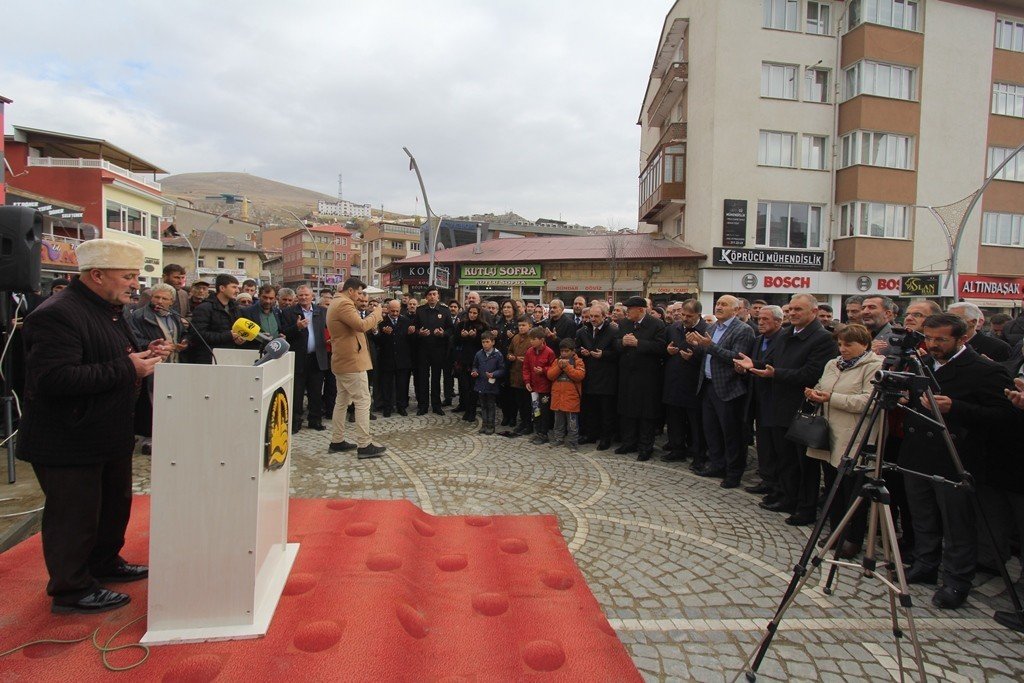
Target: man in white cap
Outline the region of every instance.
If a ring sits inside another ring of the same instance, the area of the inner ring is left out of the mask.
[[[138,284],[138,275],[144,259],[142,250],[133,245],[104,238],[82,243],[77,250],[80,274],[60,296],[49,298],[25,319],[24,332],[27,378],[17,456],[31,463],[46,499],[42,522],[43,553],[49,576],[47,588],[54,613],[92,613],[115,609],[129,603],[128,595],[106,589],[100,585],[146,579],[148,567],[126,563],[120,556],[131,508],[132,454],[134,447],[134,411],[142,381],[171,350],[164,339],[152,342],[147,349],[138,349],[123,310]]]

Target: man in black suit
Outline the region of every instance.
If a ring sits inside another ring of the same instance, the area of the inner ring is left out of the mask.
[[[616,400],[618,388],[618,368],[615,346],[616,332],[608,319],[606,305],[595,303],[590,309],[590,322],[580,328],[576,336],[578,353],[584,360],[586,373],[583,381],[580,414],[581,444],[597,442],[597,450],[607,450],[610,446],[615,429],[617,414]]]
[[[1000,430],[1005,431],[1013,419],[1011,404],[1006,399],[1004,391],[1013,387],[1003,366],[982,357],[967,344],[967,324],[958,316],[946,313],[929,316],[921,326],[929,356],[924,360],[939,386],[935,401],[966,470],[983,472],[987,454]],[[939,608],[955,609],[963,604],[973,583],[977,555],[977,533],[974,510],[967,491],[951,485],[908,474],[904,481],[912,513],[915,541],[914,563],[906,576],[908,583],[936,583],[941,563],[943,585],[933,596],[932,603]],[[905,413],[903,441],[900,456],[900,466],[910,470],[960,481],[940,432],[911,410]],[[926,415],[925,398],[921,397],[918,406],[912,401],[910,407]]]
[[[665,405],[668,443],[668,454],[662,458],[666,461],[681,461],[690,456],[695,464],[703,458],[704,445],[701,406],[698,395],[703,350],[688,343],[685,336],[689,331],[704,335],[708,328],[701,315],[702,307],[696,298],[670,306],[674,321],[666,330],[668,358],[665,363],[665,380],[662,400]]]
[[[422,398],[419,394],[417,415],[425,415],[428,410],[427,401],[433,413],[444,416],[441,395],[442,369],[448,357],[450,340],[453,328],[448,308],[439,305],[439,289],[431,285],[426,292],[426,304],[417,308],[415,320],[419,358],[419,365],[417,370]]]
[[[238,281],[233,275],[221,274],[215,278],[215,293],[193,309],[190,327],[190,336],[200,338],[191,340],[189,347],[189,362],[196,364],[211,364],[213,360],[213,353],[207,346],[214,348],[240,348],[247,342],[231,329],[239,316],[239,309],[235,300],[239,291]]]
[[[747,442],[744,421],[745,396],[748,390],[746,376],[736,372],[733,360],[751,352],[755,336],[750,327],[739,320],[736,315],[739,308],[738,298],[724,294],[716,303],[714,313],[717,322],[705,333],[689,332],[685,340],[692,345],[701,347],[706,352],[700,373],[698,390],[702,405],[702,421],[708,448],[709,464],[698,472],[699,476],[724,478],[720,486],[724,488],[738,488],[746,463]]]
[[[549,301],[549,317],[542,325],[548,329],[547,345],[554,351],[557,358],[559,352],[559,343],[564,339],[574,339],[578,328],[573,316],[565,313],[564,303],[558,298]]]
[[[979,322],[983,320],[983,315],[979,307],[972,303],[966,302],[957,302],[947,308],[948,312],[964,319],[967,326],[967,345],[974,349],[979,355],[983,355],[994,361],[1002,363],[1009,360],[1011,348],[1007,343],[996,337],[978,333],[977,328]]]
[[[665,356],[665,324],[649,314],[647,300],[640,297],[632,297],[625,302],[627,316],[620,324],[615,343],[615,349],[619,359],[619,370],[618,413],[620,417],[622,443],[614,452],[620,455],[638,451],[638,461],[648,461],[652,455],[655,431],[661,420],[662,410],[661,400],[663,376],[663,360]]]
[[[377,346],[376,382],[379,387],[384,418],[389,417],[395,411],[402,416],[406,416],[408,407],[410,374],[413,366],[409,340],[415,336],[415,326],[412,320],[401,314],[401,303],[397,300],[390,300],[387,305],[385,317],[378,326],[378,333],[372,337]]]
[[[793,295],[789,305],[789,316],[792,327],[779,332],[782,336],[772,354],[772,363],[755,364],[751,358],[743,356],[737,360],[736,366],[754,375],[754,382],[771,382],[771,427],[773,448],[778,457],[779,486],[782,496],[779,509],[795,510],[786,520],[787,524],[794,526],[813,524],[816,518],[818,493],[820,484],[820,466],[817,460],[806,458],[806,448],[786,438],[785,433],[804,400],[804,388],[816,386],[828,361],[838,356],[838,347],[832,336],[822,325],[818,318],[817,300],[809,294]]]
[[[323,409],[322,398],[323,384],[330,368],[330,357],[326,348],[326,309],[318,305],[313,305],[313,292],[309,286],[303,285],[296,289],[296,304],[282,312],[282,330],[295,356],[292,433],[297,433],[302,427],[303,398],[308,398],[307,420],[309,428],[319,431],[327,429],[322,423]]]
[[[748,396],[746,424],[756,423],[756,445],[760,484],[744,488],[748,493],[764,495],[764,499],[759,505],[764,509],[775,511],[784,510],[779,479],[779,454],[774,442],[772,428],[774,424],[772,393],[773,384],[769,381],[753,381]],[[755,367],[764,367],[775,362],[774,355],[782,336],[783,313],[781,307],[772,305],[763,305],[758,312],[758,328],[760,334],[756,337],[751,358]],[[790,515],[795,510],[789,510]]]

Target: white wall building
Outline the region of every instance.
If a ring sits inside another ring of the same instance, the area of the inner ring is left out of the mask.
[[[370,218],[371,212],[370,204],[357,204],[347,200],[341,200],[334,202],[319,199],[317,211],[320,215],[359,218]]]

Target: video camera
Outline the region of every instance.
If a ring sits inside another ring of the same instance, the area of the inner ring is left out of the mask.
[[[882,390],[888,392],[899,392],[908,391],[912,393],[923,393],[932,385],[929,377],[909,372],[900,372],[885,370],[880,370],[875,373],[873,383]]]

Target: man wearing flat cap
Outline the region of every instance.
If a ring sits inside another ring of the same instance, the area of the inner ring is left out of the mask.
[[[615,343],[616,354],[619,359],[619,377],[618,410],[621,421],[621,434],[622,444],[614,453],[621,454],[637,452],[639,461],[649,460],[652,454],[656,427],[660,420],[662,411],[662,400],[663,363],[666,356],[665,325],[662,321],[648,314],[648,302],[642,297],[632,297],[625,302],[626,318],[621,321]]]
[[[164,340],[153,341],[147,349],[138,349],[123,311],[136,287],[144,256],[141,248],[106,238],[86,241],[77,248],[80,275],[58,296],[48,298],[25,319],[24,332],[27,377],[17,456],[31,464],[45,497],[42,525],[43,554],[49,575],[47,589],[53,613],[92,613],[115,609],[129,603],[130,596],[107,589],[106,585],[147,578],[147,567],[127,563],[120,555],[131,508],[132,454],[134,447],[134,411],[142,381],[170,351]]]

